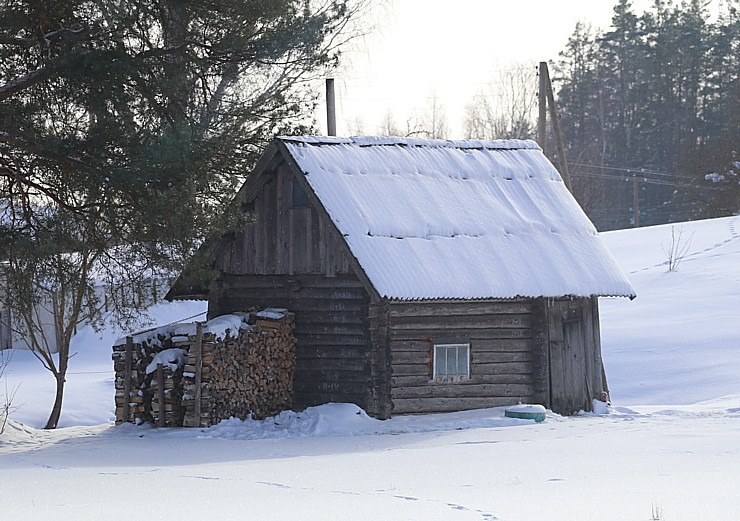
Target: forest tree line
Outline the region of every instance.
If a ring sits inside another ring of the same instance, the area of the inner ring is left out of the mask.
[[[651,8],[640,14],[635,12],[630,0],[619,0],[614,9],[611,28],[600,32],[582,23],[577,24],[556,66],[554,76],[561,127],[567,144],[566,154],[577,197],[600,230],[633,226],[635,217],[644,225],[737,214],[740,205],[740,1],[730,0],[715,5],[705,0],[689,0],[679,3],[656,0]]]

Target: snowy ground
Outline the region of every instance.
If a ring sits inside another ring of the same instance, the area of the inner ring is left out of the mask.
[[[683,224],[683,237],[692,243],[677,272],[666,272],[664,247],[670,246],[671,226],[606,233],[605,240],[637,289],[637,300],[602,300],[602,334],[604,355],[614,406],[603,414],[564,418],[550,413],[544,423],[504,418],[502,409],[396,418],[383,422],[369,418],[354,406],[337,404],[284,415],[264,422],[226,422],[207,430],[112,426],[112,385],[110,346],[119,332],[110,332],[100,341],[92,331],[82,330],[74,342],[79,354],[73,359],[62,423],[66,428],[51,432],[41,431],[53,394],[51,379],[27,353],[14,352],[7,385],[20,385],[15,403],[23,404],[0,439],[0,519],[129,519],[134,515],[152,519],[220,519],[487,520],[735,520],[740,510],[740,266],[740,217]],[[156,309],[159,324],[203,311],[202,304],[181,303]]]

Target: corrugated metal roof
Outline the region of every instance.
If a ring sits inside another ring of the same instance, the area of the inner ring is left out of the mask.
[[[635,291],[597,235],[597,231],[562,182],[562,178],[533,141],[439,141],[376,137],[347,138],[287,137],[282,140],[380,295],[391,299],[494,298],[580,296],[635,296]]]

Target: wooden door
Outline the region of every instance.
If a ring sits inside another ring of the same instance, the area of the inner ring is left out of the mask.
[[[590,329],[584,321],[591,313],[584,313],[584,305],[589,303],[588,299],[567,299],[562,300],[550,300],[548,304],[551,409],[561,414],[572,414],[582,410],[591,410],[593,369],[593,346],[587,333]]]

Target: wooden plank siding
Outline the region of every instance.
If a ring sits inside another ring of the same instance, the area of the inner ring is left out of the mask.
[[[535,395],[535,374],[539,367],[533,350],[532,331],[532,301],[521,300],[442,301],[414,302],[410,303],[392,302],[389,307],[391,371],[391,396],[394,414],[450,411],[515,404],[520,401],[527,402]],[[432,363],[434,343],[470,343],[470,378],[454,383],[434,382]]]
[[[548,337],[550,368],[550,406],[553,410],[562,414],[572,414],[582,410],[591,410],[593,399],[599,397],[602,390],[606,390],[603,372],[598,324],[598,305],[596,297],[572,299],[549,299],[547,303]]]
[[[294,187],[294,178],[287,166],[283,163],[270,172],[262,174],[267,178],[254,200],[245,202],[249,221],[225,243],[216,265],[223,273],[263,275],[278,274],[302,274],[321,273],[330,277],[351,272],[349,256],[333,228],[325,224],[319,217],[317,209],[311,205],[293,206],[293,199]]]

